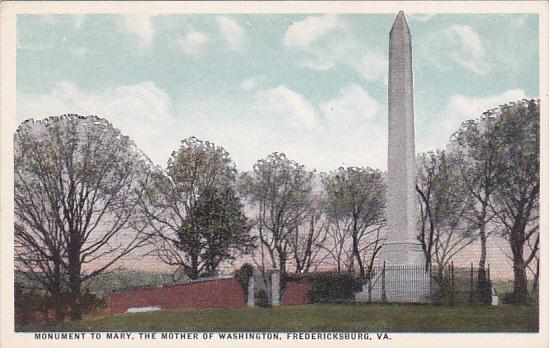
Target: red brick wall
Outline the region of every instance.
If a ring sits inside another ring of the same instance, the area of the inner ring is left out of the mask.
[[[310,282],[304,281],[289,281],[286,285],[286,289],[283,295],[281,305],[284,306],[291,306],[304,305],[309,303],[309,293],[311,286]]]
[[[115,314],[124,313],[128,308],[135,307],[141,307],[158,306],[162,309],[208,308],[242,308],[246,307],[246,301],[244,292],[239,282],[235,278],[229,279],[220,279],[156,288],[152,288],[140,289],[118,293],[114,293],[109,296],[109,314]]]

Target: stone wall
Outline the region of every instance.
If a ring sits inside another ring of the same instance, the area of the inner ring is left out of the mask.
[[[214,308],[243,308],[247,306],[244,292],[239,282],[233,278],[226,279],[215,279],[161,287],[153,288],[138,289],[124,292],[114,293],[109,296],[108,302],[109,314],[118,314],[126,312],[129,308],[144,307],[153,307],[158,306],[162,309]]]

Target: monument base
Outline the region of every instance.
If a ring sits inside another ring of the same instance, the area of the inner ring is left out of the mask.
[[[386,266],[401,266],[405,265],[410,266],[425,266],[425,257],[421,245],[417,242],[389,242],[384,244],[381,250],[380,258],[384,262]]]
[[[427,303],[431,302],[432,284],[430,273],[425,270],[425,258],[420,244],[412,242],[404,243],[389,243],[383,246],[381,253],[381,259],[384,260],[385,266],[377,270],[371,279],[364,284],[361,292],[355,293],[355,302],[362,302],[406,303]]]

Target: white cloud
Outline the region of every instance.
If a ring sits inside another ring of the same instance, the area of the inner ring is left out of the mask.
[[[380,105],[378,101],[370,96],[363,88],[355,84],[350,84],[340,90],[335,98],[319,105],[325,120],[322,141],[317,144],[321,158],[320,167],[326,170],[333,169],[339,166],[368,166],[381,169],[386,168],[387,130],[387,120],[380,112]]]
[[[425,57],[428,61],[438,68],[444,71],[450,70],[457,65],[462,67],[479,75],[486,75],[490,70],[490,66],[484,46],[478,34],[469,25],[452,25],[441,32],[435,33],[427,37],[423,42],[421,49],[421,56]]]
[[[446,114],[452,117],[454,120],[462,122],[469,119],[480,117],[482,113],[490,109],[495,108],[512,101],[516,101],[527,97],[522,89],[514,89],[512,90],[508,90],[498,95],[485,97],[482,98],[468,97],[461,95],[455,95],[450,98],[446,110]]]
[[[304,49],[309,47],[313,43],[333,31],[340,29],[344,29],[345,25],[339,19],[336,15],[325,15],[323,16],[308,16],[305,20],[293,23],[288,27],[283,40],[284,45],[287,47]]]
[[[217,16],[215,19],[217,23],[220,33],[231,49],[235,50],[241,48],[244,44],[246,39],[246,35],[243,29],[236,21],[229,17],[225,16]]]
[[[243,80],[240,85],[241,88],[246,92],[248,92],[254,90],[257,86],[257,82],[255,78],[250,78]]]
[[[349,67],[355,71],[366,81],[386,81],[387,61],[386,55],[375,51],[364,45],[362,41],[358,40],[351,27],[335,15],[325,15],[323,16],[310,16],[302,21],[293,23],[288,27],[283,40],[283,44],[286,49],[298,51],[300,57],[297,62],[302,66],[314,70],[323,71],[331,69],[338,65],[343,65]]]
[[[479,118],[484,112],[490,109],[495,108],[512,101],[516,101],[527,97],[524,91],[520,89],[514,89],[505,91],[498,95],[483,97],[470,97],[462,95],[454,95],[450,97],[446,106],[434,122],[430,122],[427,127],[421,127],[422,131],[417,135],[417,152],[423,152],[433,150],[445,147],[453,133],[457,131],[463,122],[467,120]]]
[[[455,40],[463,45],[464,51],[471,53],[473,57],[478,57],[484,54],[482,44],[478,35],[470,26],[464,25],[453,25],[445,30],[445,35],[450,38]]]
[[[193,56],[195,57],[200,55],[204,52],[206,45],[209,41],[208,37],[204,33],[196,31],[189,31],[182,39],[178,40],[178,45],[181,51],[186,55]]]
[[[89,49],[85,47],[75,47],[70,49],[71,53],[77,58],[81,59],[87,56],[89,52]]]
[[[345,87],[330,100],[323,103],[313,103],[304,96],[283,85],[268,89],[259,90],[255,93],[249,95],[245,94],[236,100],[234,98],[196,99],[184,100],[178,115],[177,126],[187,136],[194,135],[221,145],[228,151],[240,170],[250,170],[255,162],[273,152],[284,152],[287,156],[308,167],[324,171],[335,169],[340,166],[369,166],[379,168],[386,168],[386,121],[381,112],[379,103],[358,85],[351,84]]]
[[[383,80],[387,84],[388,68],[388,59],[386,55],[378,52],[366,52],[363,56],[358,59],[348,59],[347,63],[357,71],[364,80],[369,81]]]
[[[256,86],[252,93],[244,93],[238,98],[231,97],[199,98],[178,98],[179,105],[173,106],[167,94],[149,81],[133,85],[119,86],[99,92],[90,92],[82,89],[73,82],[57,82],[52,90],[43,94],[18,94],[18,121],[33,117],[38,119],[51,115],[58,115],[67,113],[94,114],[107,119],[128,136],[157,164],[164,165],[172,152],[183,138],[194,136],[211,141],[227,149],[240,170],[250,170],[256,161],[275,151],[286,153],[289,157],[311,168],[322,170],[331,170],[341,166],[368,166],[384,168],[386,160],[386,122],[381,115],[379,103],[360,86],[352,84],[345,87],[331,99],[322,103],[315,104],[299,93],[284,85],[263,89]]]
[[[257,93],[258,105],[261,108],[267,108],[272,112],[284,116],[290,127],[312,129],[317,126],[317,122],[315,112],[313,105],[298,93],[290,89],[284,85],[279,85],[277,87]]]
[[[154,39],[155,33],[155,28],[154,24],[152,20],[152,15],[133,14],[129,15],[124,15],[119,17],[118,24],[119,28],[124,32],[138,39],[139,40],[139,44],[142,48],[146,48],[150,47]]]
[[[172,149],[163,147],[164,135],[172,129],[172,116],[170,108],[170,100],[167,94],[156,86],[153,82],[148,81],[133,85],[121,86],[111,88],[99,93],[93,93],[82,90],[71,82],[63,81],[55,84],[53,89],[49,93],[34,95],[18,94],[18,108],[17,113],[19,121],[30,118],[40,119],[47,116],[74,113],[85,115],[93,114],[108,120],[124,134],[130,136],[143,151],[153,159],[165,158],[164,151],[169,155]]]
[[[378,112],[379,106],[378,102],[373,98],[361,87],[355,84],[352,84],[341,89],[336,98],[321,104],[320,108],[330,122],[337,123],[356,124],[366,122],[376,116]]]

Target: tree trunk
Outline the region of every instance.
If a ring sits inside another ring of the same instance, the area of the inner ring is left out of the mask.
[[[353,237],[353,255],[356,259],[359,267],[359,275],[361,280],[364,281],[366,277],[365,276],[365,272],[363,263],[361,259],[360,254],[358,243],[358,239],[356,238],[356,234],[354,234]]]
[[[483,218],[481,218],[479,232],[479,237],[481,246],[481,250],[479,262],[477,292],[477,296],[482,303],[489,304],[491,301],[491,290],[489,282],[487,278],[486,267],[487,251],[487,247],[486,226]]]
[[[523,255],[523,243],[517,240],[517,233],[512,233],[510,240],[510,244],[513,255],[514,286],[512,295],[511,302],[515,304],[521,304],[525,305],[530,304],[531,300],[530,295],[529,297],[526,267]]]
[[[191,268],[189,271],[188,275],[191,280],[193,280],[198,279],[199,275],[198,268],[198,256],[196,255],[191,255]]]
[[[535,294],[538,288],[539,280],[539,259],[540,258],[536,259],[536,268],[534,276],[534,278],[532,286],[532,294]]]
[[[59,255],[55,255],[54,258],[55,269],[54,267],[55,278],[54,283],[52,287],[51,294],[51,299],[50,303],[53,304],[54,309],[55,313],[55,321],[63,321],[65,314],[65,310],[63,302],[61,286],[62,279],[61,268],[61,261]]]
[[[487,239],[485,231],[485,224],[486,223],[482,222],[479,230],[479,234],[481,245],[481,251],[479,263],[479,278],[481,275],[480,270],[483,270],[482,274],[485,278],[485,274],[486,275],[484,271],[486,266],[487,252]]]
[[[286,274],[286,253],[282,251],[279,251],[279,269],[281,276]]]
[[[71,306],[71,320],[81,320],[81,310],[79,301],[80,297],[81,287],[81,273],[80,252],[80,248],[75,246],[69,247],[69,278]]]

